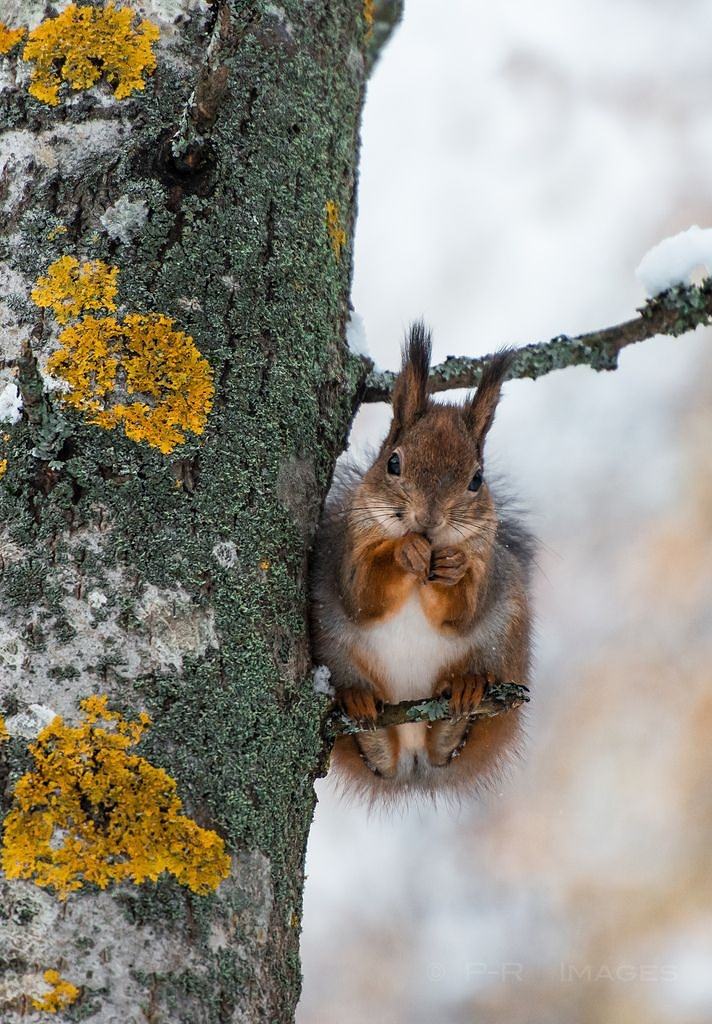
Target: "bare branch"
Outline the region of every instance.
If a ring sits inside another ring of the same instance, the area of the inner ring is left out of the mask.
[[[677,286],[648,301],[640,310],[640,316],[615,326],[573,337],[561,335],[546,342],[534,343],[518,349],[507,379],[528,377],[534,379],[554,370],[576,365],[588,365],[597,370],[612,370],[617,367],[618,353],[627,346],[661,334],[678,336],[712,321],[712,279],[707,279],[701,286]],[[475,387],[490,356],[476,358],[448,356],[445,362],[432,368],[430,374],[431,391],[436,392],[457,388]],[[396,375],[390,371],[372,372],[367,377],[362,402],[388,401]]]
[[[418,722],[433,722],[451,719],[450,704],[446,698],[436,699],[404,701],[393,705],[386,705],[377,718],[375,729],[397,725]],[[527,687],[512,683],[501,683],[488,687],[487,692],[481,703],[468,717],[473,719],[479,717],[491,717],[520,706],[529,700],[529,692]],[[332,740],[341,735],[348,735],[368,730],[337,708],[328,713],[324,727],[324,733],[327,738]]]

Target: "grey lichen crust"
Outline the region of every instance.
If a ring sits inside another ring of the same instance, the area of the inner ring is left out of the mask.
[[[28,340],[41,363],[56,345],[56,326],[28,299],[32,282],[64,253],[119,266],[119,310],[165,313],[191,337],[212,366],[216,391],[207,429],[168,455],[88,423],[39,384],[22,422],[9,429],[8,468],[0,483],[0,618],[0,714],[20,716],[34,703],[77,721],[79,699],[100,692],[128,714],[146,708],[154,720],[139,752],[176,779],[187,814],[224,836],[235,866],[215,896],[195,896],[172,881],[73,894],[68,918],[77,927],[36,926],[53,918],[54,895],[27,882],[3,882],[12,906],[25,900],[29,912],[0,920],[0,963],[15,981],[0,999],[2,1021],[20,1020],[23,985],[57,964],[83,994],[55,1020],[126,1021],[128,991],[137,1022],[290,1021],[300,986],[298,947],[304,850],[313,810],[313,780],[325,767],[320,728],[325,702],[311,688],[306,618],[306,560],[318,513],[350,422],[364,370],[343,344],[348,307],[358,125],[364,86],[365,25],[357,0],[203,3],[175,0],[144,11],[159,22],[158,68],[143,92],[117,102],[106,85],[62,97],[58,108],[35,101],[20,83],[0,90],[5,167],[0,267],[13,292],[1,297],[3,357],[15,359]],[[215,109],[201,124],[201,150],[193,163],[174,158],[174,136],[189,105],[216,17],[226,18],[218,61],[225,70]],[[29,765],[22,741],[14,739],[2,748],[3,814],[11,805],[12,783]],[[339,209],[348,242],[338,253],[325,225],[326,203]],[[105,925],[118,970],[97,970],[95,946]],[[165,956],[147,956],[146,936],[156,936]]]
[[[677,285],[648,300],[640,310],[637,318],[610,327],[573,337],[559,335],[545,342],[533,343],[517,348],[508,375],[509,379],[526,377],[535,379],[554,370],[579,365],[587,365],[598,371],[617,369],[619,355],[623,348],[661,334],[677,336],[712,322],[712,279],[708,278],[699,285]],[[479,382],[483,369],[491,357],[460,357],[448,356],[443,363],[430,368],[430,387],[434,392],[456,388],[475,387]],[[366,380],[362,397],[365,402],[385,401],[389,398],[395,384],[395,374],[390,371],[376,371],[369,362],[370,372]]]

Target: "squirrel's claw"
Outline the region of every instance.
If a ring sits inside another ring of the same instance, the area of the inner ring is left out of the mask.
[[[370,690],[355,687],[345,689],[338,692],[338,702],[346,715],[362,727],[374,729],[378,713],[378,703],[374,695]]]
[[[476,709],[482,701],[488,685],[494,682],[494,676],[489,674],[466,673],[446,680],[437,691],[437,696],[444,697],[449,697],[452,717],[456,719],[466,717]]]
[[[453,546],[448,546],[432,552],[432,558],[428,580],[432,582],[436,582],[446,586],[453,586],[463,578],[468,568],[468,561],[466,553],[460,548]]]
[[[395,559],[398,565],[407,572],[414,574],[423,580],[427,579],[430,568],[432,548],[428,539],[422,534],[410,533],[403,537],[395,553]]]

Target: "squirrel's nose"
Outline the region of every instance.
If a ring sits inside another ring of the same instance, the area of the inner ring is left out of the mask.
[[[426,532],[437,529],[443,525],[445,520],[442,516],[436,516],[415,516],[416,522],[420,529]]]

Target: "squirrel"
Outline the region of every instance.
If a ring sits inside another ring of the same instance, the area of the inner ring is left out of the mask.
[[[516,747],[521,730],[520,709],[489,718],[468,719],[493,681],[529,683],[531,636],[529,585],[535,544],[529,531],[495,498],[484,475],[484,448],[514,351],[502,350],[488,362],[474,396],[462,406],[435,402],[429,397],[430,335],[420,321],[412,326],[403,349],[402,368],[393,387],[391,427],[373,463],[365,471],[352,466],[338,472],[317,534],[312,565],[312,638],[315,663],[327,665],[340,709],[367,730],[336,739],[331,762],[342,781],[368,797],[398,798],[410,794],[464,794],[496,779]],[[384,704],[436,697],[449,698],[451,718],[433,723],[413,723],[375,729],[377,714]]]

